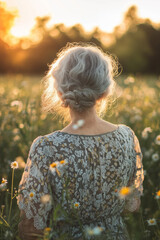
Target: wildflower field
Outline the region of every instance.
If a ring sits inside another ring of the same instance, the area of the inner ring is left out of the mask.
[[[19,211],[16,202],[18,186],[25,164],[31,144],[36,137],[47,134],[64,127],[58,116],[54,121],[52,115],[47,115],[41,112],[41,103],[40,98],[42,89],[40,87],[41,76],[5,75],[7,76],[0,76],[0,182],[0,240],[12,240],[19,239],[18,234]],[[151,240],[156,240],[160,239],[160,78],[153,76],[123,76],[116,79],[121,94],[113,104],[111,109],[106,112],[104,119],[116,124],[124,124],[130,126],[134,131],[138,137],[143,155],[144,177],[144,193],[141,199],[141,206],[139,211],[132,213],[126,213],[124,218],[131,240],[139,240],[146,239]],[[48,227],[44,239],[49,239],[49,234],[50,230]],[[101,239],[99,234],[95,239]],[[64,237],[58,239],[65,239]]]

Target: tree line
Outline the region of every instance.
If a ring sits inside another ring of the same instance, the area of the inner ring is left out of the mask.
[[[32,30],[31,36],[27,38],[21,38],[17,43],[13,45],[9,43],[9,38],[7,38],[8,34],[15,16],[13,13],[7,12],[2,5],[0,8],[0,12],[5,11],[5,17],[8,13],[9,25],[0,27],[0,56],[1,60],[0,69],[0,73],[12,73],[43,74],[48,69],[48,65],[52,63],[58,51],[65,46],[67,42],[90,42],[102,48],[106,52],[110,53],[118,57],[118,60],[123,68],[123,73],[137,73],[160,74],[160,66],[159,62],[160,56],[160,25],[156,26],[148,19],[140,19],[137,14],[137,10],[136,6],[130,7],[124,16],[123,22],[115,28],[112,34],[109,34],[102,31],[97,27],[91,32],[86,32],[80,24],[75,25],[71,27],[67,27],[63,24],[57,24],[47,29],[47,24],[49,20],[48,16],[36,18],[36,24]],[[1,19],[2,13],[0,16],[0,22],[6,19]]]

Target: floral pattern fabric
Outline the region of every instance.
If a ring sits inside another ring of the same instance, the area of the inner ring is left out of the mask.
[[[124,240],[130,239],[121,213],[126,209],[133,212],[136,207],[136,199],[140,198],[143,194],[143,183],[144,177],[143,170],[142,157],[143,157],[138,139],[133,130],[126,125],[120,124],[116,130],[102,134],[96,135],[83,135],[71,134],[59,131],[54,132],[44,136],[40,136],[33,141],[29,153],[26,166],[19,186],[18,204],[20,209],[25,211],[26,217],[29,219],[33,218],[35,228],[40,229],[46,228],[51,211],[55,208],[53,204],[44,204],[41,200],[44,195],[52,193],[53,198],[58,202],[61,202],[63,207],[66,211],[70,211],[74,203],[78,203],[79,206],[77,210],[80,219],[83,224],[83,228],[99,226],[105,229],[102,233],[107,239]],[[135,188],[132,199],[128,201],[124,198],[119,198],[119,190],[125,186],[134,186]],[[58,171],[50,171],[50,164],[54,162],[56,163],[65,160],[66,164],[57,168]],[[81,232],[78,225],[72,228],[72,234],[75,239],[81,238]],[[64,179],[68,179],[67,191],[70,197],[68,201],[67,195],[61,193],[64,191]],[[107,235],[109,231],[110,235]]]

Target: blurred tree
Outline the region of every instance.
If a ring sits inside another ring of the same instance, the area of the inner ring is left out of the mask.
[[[16,10],[12,11],[7,10],[7,7],[5,3],[4,2],[0,2],[0,37],[1,39],[5,39],[7,35],[8,35],[10,30],[14,24],[14,21],[18,14]]]
[[[6,73],[8,70],[10,64],[8,63],[10,63],[9,52],[9,48],[7,44],[2,40],[0,38],[0,63],[1,61],[0,68],[0,73]]]
[[[149,60],[153,53],[152,54],[152,49],[148,41],[146,34],[137,27],[134,30],[131,28],[124,34],[119,38],[117,39],[116,43],[109,48],[109,50],[117,55],[122,66],[123,66],[124,72],[129,72],[134,73],[139,72],[144,73],[149,70],[148,69],[149,64]]]
[[[146,20],[138,18],[137,10],[137,6],[132,6],[127,11],[124,16],[124,20],[121,25],[116,27],[114,31],[115,38],[116,40],[114,44],[108,49],[117,55],[124,69],[124,72],[135,73],[137,72],[142,73],[154,73],[159,74],[160,72],[159,64],[160,52],[160,44],[159,46],[160,38],[160,29],[154,28],[151,21]]]
[[[0,55],[1,61],[0,68],[0,72],[3,73],[7,72],[10,67],[10,59],[9,46],[7,43],[7,42],[9,36],[9,32],[14,23],[15,18],[17,15],[17,11],[11,11],[7,10],[7,7],[5,3],[4,2],[0,2]]]
[[[47,25],[47,24],[50,19],[50,17],[49,16],[46,16],[42,17],[37,17],[36,19],[36,23],[31,32],[31,39],[38,38],[35,36],[39,35],[38,36],[40,42],[45,34],[45,37],[50,32],[46,25]]]
[[[133,27],[134,26],[139,22],[138,11],[137,6],[134,5],[130,7],[124,15],[124,19],[123,21],[127,28]]]
[[[148,60],[148,64],[147,71],[150,72],[157,74],[159,74],[160,72],[160,66],[159,62],[160,56],[160,26],[159,29],[157,29],[150,23],[151,22],[147,20],[143,23],[138,25],[138,27],[139,31],[144,33],[146,36],[148,43],[150,46],[152,54],[149,56]]]

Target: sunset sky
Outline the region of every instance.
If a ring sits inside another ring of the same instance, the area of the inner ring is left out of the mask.
[[[96,0],[1,0],[1,2],[5,2],[10,10],[17,9],[19,13],[19,17],[16,18],[15,24],[11,31],[12,34],[18,37],[24,36],[28,35],[31,29],[35,23],[35,18],[38,16],[44,16],[48,15],[51,17],[50,24],[63,23],[67,26],[70,26],[79,23],[83,25],[86,30],[92,30],[96,25],[102,30],[108,32],[112,32],[115,26],[120,24],[123,19],[123,15],[131,5],[137,5],[138,9],[138,15],[143,18],[150,18],[153,22],[160,23],[160,0]]]

